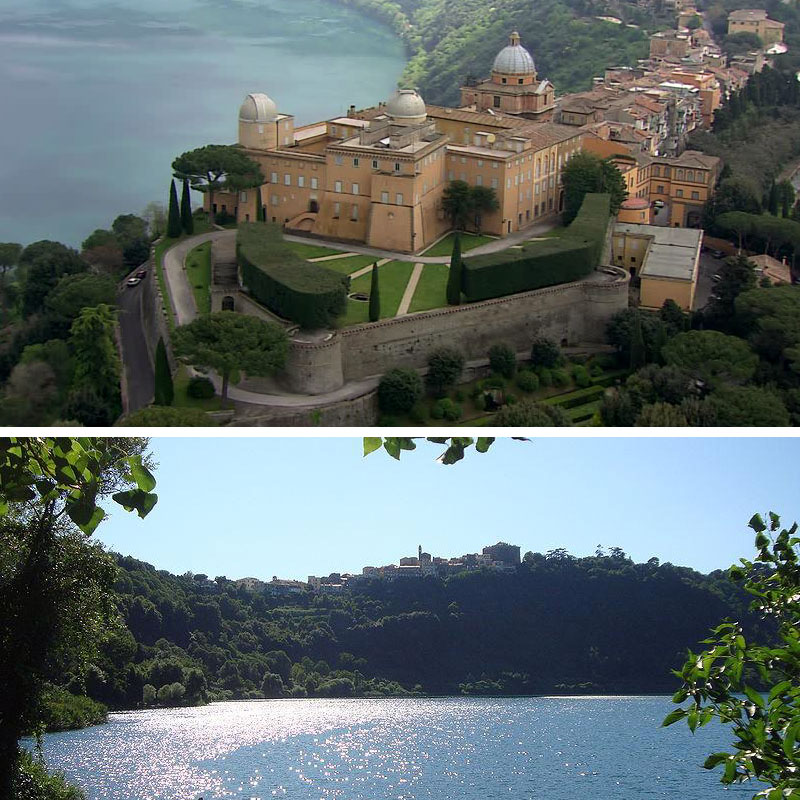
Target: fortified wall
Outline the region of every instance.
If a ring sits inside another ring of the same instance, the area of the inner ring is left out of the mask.
[[[628,274],[616,267],[602,267],[584,280],[491,300],[408,315],[384,321],[356,326],[335,332],[292,339],[287,367],[282,376],[283,385],[292,392],[314,395],[335,391],[345,384],[381,374],[394,367],[425,368],[430,353],[444,346],[456,347],[467,360],[485,358],[490,346],[503,341],[519,352],[529,349],[535,337],[545,336],[565,346],[604,343],[607,323],[614,314],[628,307]]]

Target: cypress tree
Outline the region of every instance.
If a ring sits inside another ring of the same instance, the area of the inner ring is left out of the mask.
[[[371,279],[371,284],[369,302],[369,321],[374,322],[380,320],[380,298],[378,272],[378,267],[377,262],[373,264]]]
[[[256,222],[264,222],[264,210],[262,200],[261,189],[259,186],[256,191]]]
[[[776,184],[773,182],[770,188],[768,199],[768,208],[770,213],[774,216],[778,216],[778,190]]]
[[[630,347],[630,366],[631,370],[637,370],[644,366],[646,362],[646,353],[640,315],[637,313],[634,319],[632,336]]]
[[[463,263],[461,257],[460,237],[456,231],[451,259],[446,292],[447,303],[451,305],[459,305],[461,300]]]
[[[189,235],[193,234],[193,221],[191,205],[190,190],[188,179],[184,178],[180,208],[181,224],[183,232]]]
[[[173,382],[163,338],[159,338],[156,350],[155,359],[155,379],[154,404],[158,406],[171,406],[174,398],[174,389]]]
[[[181,220],[176,189],[174,180],[171,180],[168,211],[167,230],[167,236],[170,238],[178,238],[181,234]]]

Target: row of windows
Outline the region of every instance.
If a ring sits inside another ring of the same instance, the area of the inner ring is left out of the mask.
[[[351,207],[350,221],[358,221],[359,217],[359,206],[356,204],[352,204]],[[335,202],[333,209],[333,218],[338,219],[341,215],[341,202]]]
[[[334,164],[341,167],[344,163],[344,156],[340,155],[334,155]],[[380,170],[380,161],[374,158],[371,163],[372,170]],[[360,167],[360,157],[352,157],[352,165],[355,169]],[[396,173],[401,171],[401,162],[394,162],[393,169]]]
[[[707,182],[707,174],[703,171],[697,171],[680,168],[676,168],[664,165],[663,170],[663,177],[670,177],[672,168],[675,170],[675,178],[678,180],[684,180],[706,184]],[[652,170],[653,177],[662,177],[661,165],[653,165]]]
[[[659,194],[665,194],[665,189],[664,185],[658,184],[655,191]],[[691,191],[690,196],[692,200],[699,200],[700,196],[698,191]],[[682,198],[684,197],[684,193],[683,189],[679,188],[676,191],[676,197]]]
[[[383,191],[381,194],[381,202],[387,205],[390,201],[390,193],[387,191]],[[404,197],[402,193],[395,193],[395,205],[403,205],[404,201]]]
[[[298,176],[296,185],[300,188],[306,188],[306,177],[302,175]],[[290,173],[285,173],[283,177],[283,184],[286,186],[292,186],[292,177]],[[319,188],[319,179],[316,177],[310,177],[310,188],[315,190]],[[270,183],[275,185],[279,183],[279,177],[277,172],[272,172],[270,178]]]

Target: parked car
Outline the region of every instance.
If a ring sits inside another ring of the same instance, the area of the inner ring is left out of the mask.
[[[657,208],[659,209],[664,207],[665,206],[665,202],[660,200],[654,200],[653,203],[653,207]]]
[[[726,255],[720,250],[713,250],[711,254],[714,258],[719,259],[723,258]]]
[[[135,273],[135,277],[140,279],[144,279],[145,278],[147,274],[147,270],[145,269],[140,269]]]
[[[711,280],[715,283],[716,283],[722,280],[722,275],[718,273],[717,273],[712,276]]]
[[[127,286],[132,287],[137,285],[141,282],[141,278],[135,276],[130,278],[126,281],[127,285]]]

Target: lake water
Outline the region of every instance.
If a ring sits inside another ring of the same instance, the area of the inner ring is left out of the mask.
[[[293,700],[222,703],[202,708],[135,712],[111,715],[110,724],[80,731],[46,735],[44,746],[46,762],[86,789],[89,800],[188,800],[220,798],[292,798],[296,800],[542,800],[672,798],[708,800],[752,796],[757,789],[743,786],[726,793],[717,774],[701,769],[707,754],[725,749],[732,736],[720,726],[701,729],[693,737],[684,725],[661,729],[660,722],[672,707],[668,697],[578,698],[357,700]]]
[[[0,239],[28,243],[45,237],[77,245],[96,227],[108,227],[118,213],[139,213],[150,200],[166,201],[171,162],[178,153],[210,142],[233,143],[237,138],[237,109],[247,93],[262,90],[274,98],[282,112],[294,114],[301,125],[343,113],[349,105],[368,106],[390,96],[404,67],[404,48],[392,32],[352,10],[319,0],[0,0],[0,184]]]

